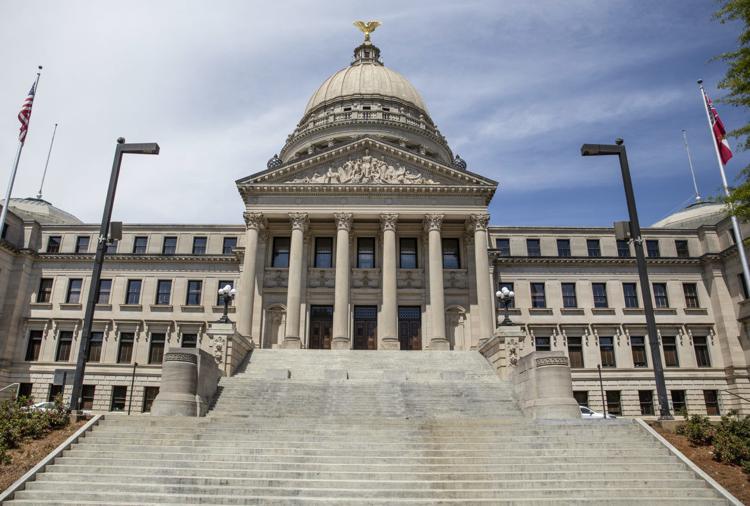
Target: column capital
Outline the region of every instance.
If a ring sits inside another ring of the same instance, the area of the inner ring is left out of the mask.
[[[477,214],[471,214],[469,218],[469,223],[474,231],[486,231],[489,223],[490,215],[486,213],[479,213]]]
[[[397,223],[399,214],[395,213],[384,213],[380,215],[381,227],[383,231],[396,231]]]
[[[337,230],[344,230],[348,232],[351,231],[351,228],[353,220],[353,213],[334,213],[334,217],[336,222]]]
[[[441,229],[444,214],[426,214],[424,220],[424,226],[426,231],[440,231]]]
[[[305,232],[307,228],[308,224],[308,213],[289,213],[290,222],[293,230],[299,230]]]
[[[261,212],[257,212],[245,211],[243,215],[244,220],[248,229],[262,230],[265,225],[265,219]]]

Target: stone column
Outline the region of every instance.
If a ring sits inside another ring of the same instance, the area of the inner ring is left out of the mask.
[[[383,238],[382,283],[382,296],[381,319],[379,329],[379,348],[387,350],[400,350],[400,345],[398,338],[398,317],[397,310],[398,306],[397,291],[397,271],[396,230],[398,214],[392,213],[386,213],[380,215]]]
[[[243,269],[240,279],[240,285],[238,291],[237,312],[238,326],[238,333],[243,336],[251,339],[253,311],[256,279],[256,266],[258,239],[259,233],[263,226],[263,215],[259,212],[245,212],[243,215],[247,226],[244,256],[243,263]]]
[[[432,323],[432,335],[430,340],[429,349],[434,350],[448,350],[450,346],[445,334],[445,315],[443,269],[441,230],[444,214],[426,214],[425,219],[425,227],[428,233],[430,300]]]
[[[487,227],[489,220],[489,214],[472,214],[470,217],[470,224],[474,234],[474,243],[478,307],[480,314],[480,341],[488,339],[493,335],[494,329],[494,325],[493,306],[489,273],[489,267],[487,233]]]
[[[300,315],[302,287],[302,271],[304,267],[303,251],[304,237],[308,222],[308,213],[289,213],[292,230],[290,245],[290,256],[288,272],[287,297],[286,309],[287,313],[285,335],[282,348],[301,348],[301,342],[299,329],[300,325]]]
[[[351,272],[350,264],[349,235],[351,228],[353,216],[351,213],[334,213],[337,227],[336,260],[334,309],[333,320],[333,334],[331,349],[350,349],[349,328],[349,317],[350,276]]]

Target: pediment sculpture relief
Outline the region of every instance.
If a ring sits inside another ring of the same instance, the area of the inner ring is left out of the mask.
[[[440,183],[417,172],[411,171],[402,166],[393,166],[382,160],[367,155],[354,160],[349,160],[339,167],[329,167],[326,173],[321,174],[316,172],[311,175],[289,181],[287,183],[348,184],[426,185],[435,185]]]

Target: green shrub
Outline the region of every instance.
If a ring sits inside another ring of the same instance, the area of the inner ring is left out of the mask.
[[[750,418],[741,418],[734,413],[728,415],[722,416],[721,422],[716,426],[713,441],[714,447],[713,454],[715,459],[722,462],[739,465],[746,461],[750,461]]]
[[[62,397],[57,397],[54,408],[44,411],[32,409],[30,401],[22,397],[15,401],[5,401],[0,404],[0,463],[10,463],[10,457],[7,453],[8,449],[16,448],[25,440],[42,438],[51,431],[64,427],[69,423],[68,411],[62,403]]]
[[[706,445],[711,444],[714,434],[714,429],[710,423],[707,416],[697,415],[693,415],[689,417],[686,416],[686,421],[677,428],[677,433],[686,436],[691,443],[695,445]]]

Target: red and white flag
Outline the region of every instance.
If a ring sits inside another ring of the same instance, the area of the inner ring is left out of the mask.
[[[18,115],[18,118],[21,124],[19,135],[19,141],[24,144],[27,133],[30,120],[34,98],[35,97],[36,81],[34,82],[24,102]]]
[[[721,159],[722,164],[726,164],[731,159],[733,155],[726,137],[726,131],[717,111],[708,95],[705,94],[706,101],[713,134],[718,152]]]

